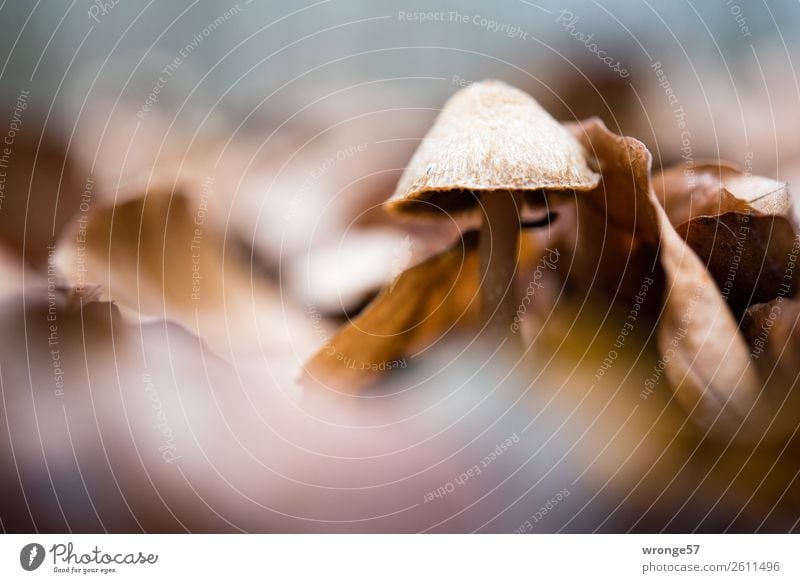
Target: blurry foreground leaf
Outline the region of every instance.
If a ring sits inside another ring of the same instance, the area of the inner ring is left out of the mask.
[[[79,289],[89,284],[100,284],[109,298],[131,313],[143,317],[169,320],[179,323],[206,342],[219,355],[228,358],[237,353],[283,350],[304,352],[311,343],[310,321],[301,317],[288,305],[282,303],[276,291],[249,273],[246,263],[233,252],[226,250],[223,239],[207,222],[203,208],[192,208],[185,196],[163,192],[152,192],[144,196],[111,206],[97,208],[66,237],[59,246],[59,262],[69,281]]]

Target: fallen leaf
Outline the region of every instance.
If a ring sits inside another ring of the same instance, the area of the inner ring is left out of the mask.
[[[787,282],[784,275],[795,238],[795,230],[792,222],[790,198],[786,184],[769,178],[744,173],[730,163],[717,163],[681,164],[665,169],[653,178],[653,187],[674,226],[708,268],[737,317],[751,304],[765,302],[777,296],[784,284],[783,294],[794,295],[794,278]]]
[[[759,377],[749,361],[749,351],[732,314],[705,266],[676,232],[651,185],[650,176],[652,157],[644,145],[636,139],[614,135],[597,118],[582,123],[575,132],[587,151],[596,157],[602,178],[598,188],[585,194],[587,202],[605,210],[609,221],[626,232],[658,246],[658,258],[665,275],[665,298],[657,333],[661,358],[649,380],[656,383],[662,372],[675,392],[676,397],[695,421],[703,427],[730,435],[740,429],[760,391]]]
[[[41,126],[42,121],[29,111],[24,123],[26,129],[9,144],[4,144],[4,155],[0,178],[0,242],[17,252],[30,265],[40,269],[45,267],[53,244],[72,216],[78,212],[80,205],[93,197],[94,183],[90,174],[83,174],[82,169],[65,147],[62,139],[51,130],[44,130]]]
[[[743,321],[743,329],[751,348],[751,354],[758,368],[764,387],[760,405],[764,410],[765,422],[772,433],[795,434],[800,426],[800,387],[797,382],[800,377],[800,362],[797,357],[800,352],[800,301],[779,297],[769,302],[755,305],[748,308]]]
[[[405,358],[434,344],[448,332],[457,328],[473,326],[477,323],[479,302],[478,289],[478,233],[472,230],[447,250],[401,273],[392,286],[386,286],[376,299],[357,317],[340,329],[306,365],[301,383],[305,385],[316,384],[331,387],[340,392],[355,393],[386,371],[408,366]]]
[[[70,284],[81,290],[90,283],[103,286],[104,296],[118,303],[129,316],[177,322],[202,339],[220,356],[230,360],[237,354],[281,351],[296,352],[301,359],[315,342],[312,319],[300,315],[290,304],[282,302],[277,291],[251,273],[248,265],[205,220],[207,211],[200,206],[193,207],[185,196],[167,191],[155,191],[119,204],[97,207],[60,242],[58,248],[58,263]]]
[[[786,184],[769,178],[745,174],[733,165],[725,162],[717,163],[698,163],[688,166],[684,163],[667,168],[653,176],[652,183],[655,195],[664,208],[672,224],[676,227],[696,217],[720,215],[729,212],[754,212],[783,215],[788,214],[790,209],[790,199]]]
[[[702,216],[694,218],[678,226],[677,231],[705,264],[736,315],[740,317],[748,306],[768,301],[779,296],[793,297],[797,288],[797,277],[789,266],[796,261],[798,252],[794,227],[785,216],[754,214],[747,212],[727,212],[717,216]]]

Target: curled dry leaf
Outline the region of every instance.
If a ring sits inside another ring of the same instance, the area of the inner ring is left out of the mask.
[[[302,381],[304,385],[320,384],[344,392],[356,392],[385,371],[406,367],[405,357],[430,346],[452,329],[475,325],[477,321],[478,297],[478,259],[477,255],[478,233],[472,230],[449,249],[402,273],[392,285],[385,287],[378,297],[357,317],[346,325],[306,364]]]
[[[294,350],[304,354],[313,341],[310,322],[282,303],[276,291],[251,275],[243,260],[225,246],[219,234],[205,222],[205,211],[199,207],[193,209],[185,196],[164,191],[155,191],[144,196],[111,206],[97,207],[58,245],[58,262],[70,283],[80,289],[90,284],[102,285],[106,297],[116,302],[129,313],[144,317],[176,321],[202,339],[219,355],[229,359],[236,353],[283,350]],[[292,341],[287,344],[285,332]]]
[[[747,212],[727,212],[721,215],[697,217],[678,226],[677,231],[706,265],[736,315],[741,315],[748,306],[768,301],[779,296],[793,297],[797,288],[797,277],[790,267],[793,255],[797,255],[795,229],[785,216],[754,214]]]
[[[756,212],[766,214],[787,215],[790,209],[790,200],[788,190],[785,183],[762,177],[745,174],[732,165],[725,163],[699,163],[690,167],[684,164],[669,167],[654,176],[652,183],[656,196],[663,206],[672,224],[678,226],[696,217],[720,215],[729,212]]]
[[[800,301],[789,299],[779,296],[770,302],[754,305],[747,310],[743,323],[743,329],[751,348],[751,353],[759,371],[764,386],[760,406],[765,409],[765,420],[771,431],[789,434],[797,433],[800,422],[800,390],[797,385],[800,374],[800,362],[797,357],[800,352]]]
[[[675,391],[676,397],[695,420],[703,426],[728,431],[736,431],[750,411],[760,389],[758,377],[749,360],[748,348],[726,303],[704,265],[676,232],[650,183],[651,154],[639,140],[614,135],[597,118],[583,123],[576,133],[586,149],[595,156],[602,175],[601,186],[585,195],[588,202],[604,209],[609,221],[620,228],[658,246],[660,263],[665,277],[665,298],[658,329],[658,341],[661,358],[651,377],[657,379],[663,373]]]
[[[666,169],[653,178],[654,190],[678,232],[705,263],[737,317],[751,304],[765,302],[777,296],[782,286],[787,284],[782,293],[794,294],[795,281],[785,281],[786,267],[795,236],[788,190],[785,183],[743,173],[732,165],[706,163],[688,167],[684,164]]]
[[[566,124],[588,150],[593,166],[602,174],[601,182],[596,189],[583,193],[576,193],[573,203],[559,210],[559,219],[553,226],[559,247],[565,250],[565,256],[559,264],[560,270],[572,289],[579,294],[605,295],[613,301],[630,306],[645,284],[649,290],[644,299],[648,307],[658,310],[663,282],[663,275],[658,263],[658,231],[655,227],[657,220],[654,209],[643,203],[643,193],[647,192],[649,179],[646,167],[632,165],[629,151],[624,146],[624,142],[600,143],[599,133],[592,142],[579,124]]]

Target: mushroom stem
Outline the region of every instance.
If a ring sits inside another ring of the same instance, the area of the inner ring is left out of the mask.
[[[512,191],[494,191],[481,197],[481,206],[484,217],[480,232],[479,253],[481,284],[481,311],[485,334],[496,342],[510,336],[511,327],[517,308],[514,280],[517,267],[520,218],[517,203]]]

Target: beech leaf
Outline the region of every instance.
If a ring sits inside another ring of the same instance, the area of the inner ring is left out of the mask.
[[[789,299],[780,296],[768,302],[751,306],[747,311],[743,323],[743,329],[749,341],[752,356],[756,363],[764,386],[760,407],[764,410],[762,415],[767,427],[772,433],[793,434],[800,424],[800,391],[797,386],[800,376],[800,360],[796,357],[800,352],[800,301]]]
[[[596,157],[603,178],[598,188],[585,194],[588,201],[604,209],[616,226],[659,246],[659,261],[665,276],[665,298],[657,333],[661,359],[652,376],[658,378],[662,370],[680,402],[699,425],[729,432],[738,428],[757,397],[760,387],[758,377],[749,360],[749,351],[732,314],[705,266],[674,229],[650,182],[651,154],[640,141],[611,133],[596,117],[583,123],[576,133],[586,149]]]
[[[202,339],[220,356],[231,359],[234,353],[284,350],[289,346],[304,354],[315,340],[310,322],[281,301],[276,291],[251,274],[246,263],[231,250],[226,251],[221,236],[206,222],[203,208],[193,208],[185,196],[164,191],[155,191],[119,204],[99,207],[79,221],[58,246],[58,262],[69,283],[80,289],[90,284],[102,285],[106,297],[114,301],[131,316],[177,322]],[[290,335],[291,343],[275,332],[284,329]]]
[[[699,216],[714,216],[734,211],[786,215],[790,209],[790,201],[786,184],[769,178],[745,174],[729,163],[698,163],[692,166],[681,164],[664,169],[653,177],[652,185],[657,198],[665,209],[673,225],[677,226]]]
[[[796,277],[789,268],[793,251],[797,255],[795,247],[795,231],[788,219],[783,216],[730,212],[715,216],[698,217],[678,226],[677,230],[704,263],[720,288],[722,294],[729,302],[735,313],[740,316],[749,305],[768,301],[782,294],[790,298],[794,295],[797,287]]]
[[[432,345],[451,329],[476,325],[478,314],[478,232],[470,231],[447,250],[405,271],[390,285],[386,286],[378,296],[362,313],[340,329],[306,365],[301,381],[303,385],[321,384],[342,392],[357,392],[381,374],[389,370],[407,367],[405,357]]]

